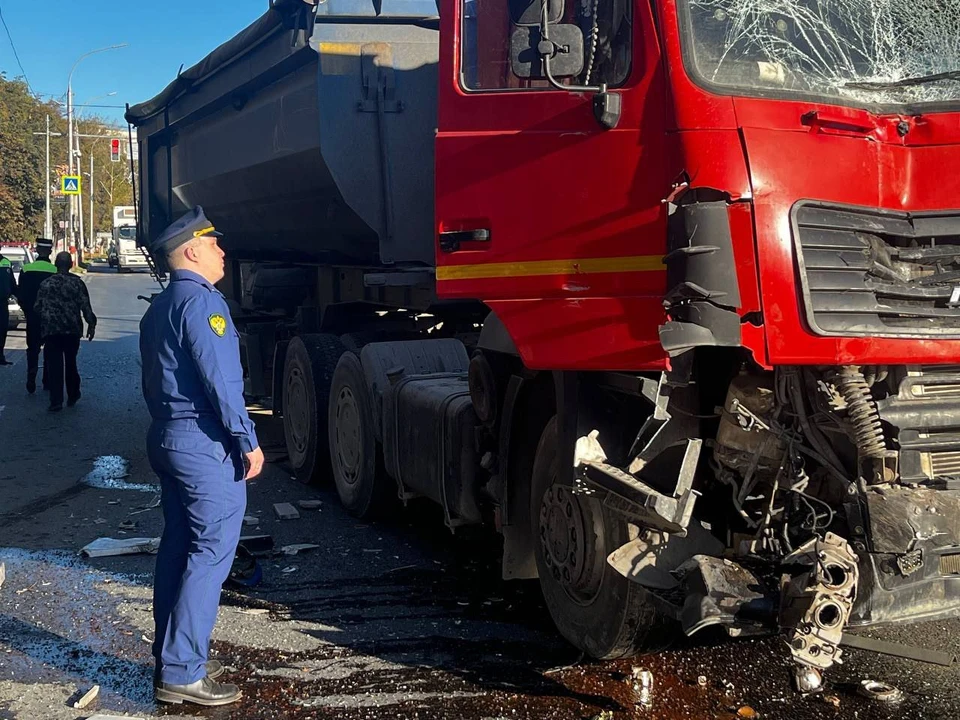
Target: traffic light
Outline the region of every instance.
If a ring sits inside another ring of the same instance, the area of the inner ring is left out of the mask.
[[[111,139],[111,162],[120,162],[120,139]]]

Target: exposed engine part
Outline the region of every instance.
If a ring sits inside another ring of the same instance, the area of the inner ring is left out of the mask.
[[[597,430],[577,440],[575,458],[578,480],[606,493],[604,504],[609,508],[620,513],[643,527],[684,535],[691,519],[695,502],[699,495],[692,487],[702,445],[701,439],[690,439],[679,470],[676,487],[671,497],[661,493],[636,476],[605,462],[606,457],[599,443]]]
[[[785,448],[781,440],[770,428],[776,409],[776,399],[771,376],[742,374],[730,383],[716,439],[717,445],[714,455],[719,462],[733,469],[744,470],[763,468],[777,469]]]
[[[844,366],[836,374],[836,385],[847,406],[848,417],[855,431],[858,449],[862,457],[875,458],[883,458],[887,452],[885,436],[876,402],[871,394],[870,388],[864,375],[859,366]]]
[[[780,625],[795,660],[802,665],[825,669],[840,661],[841,651],[839,647],[845,626],[850,616],[856,594],[859,574],[857,557],[845,539],[828,531],[823,539],[813,538],[784,559],[783,566],[808,566],[807,570],[794,574],[784,574],[781,583]]]
[[[797,690],[804,695],[821,692],[823,689],[823,677],[821,671],[817,668],[806,665],[800,665],[794,668],[794,684]]]

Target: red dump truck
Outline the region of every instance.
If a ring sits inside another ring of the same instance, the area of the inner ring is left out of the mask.
[[[780,630],[801,670],[816,674],[840,658],[846,630],[860,626],[957,615],[960,610],[960,172],[960,39],[946,31],[960,20],[959,7],[940,8],[938,17],[910,4],[796,0],[775,6],[751,0],[275,0],[265,15],[127,115],[139,132],[140,239],[150,240],[185,209],[199,203],[221,231],[229,262],[223,286],[240,332],[248,392],[282,415],[290,462],[303,481],[331,479],[346,509],[357,517],[394,513],[414,497],[439,503],[449,528],[488,522],[504,535],[503,577],[537,578],[558,631],[597,658],[617,657],[717,624],[733,635]]]

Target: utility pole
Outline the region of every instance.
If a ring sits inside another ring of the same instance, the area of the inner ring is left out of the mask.
[[[46,144],[46,163],[45,186],[45,216],[44,237],[53,240],[53,225],[51,203],[51,190],[50,141],[50,137],[58,137],[62,135],[61,133],[50,133],[50,116],[46,115],[46,128],[45,132],[33,132],[34,136],[45,135]]]
[[[95,246],[95,234],[94,211],[94,198],[95,194],[94,187],[94,158],[92,150],[90,156],[90,172],[89,179],[90,183],[88,187],[89,188],[90,202],[89,243],[88,248],[92,251]]]

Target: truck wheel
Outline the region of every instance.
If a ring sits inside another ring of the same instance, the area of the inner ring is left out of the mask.
[[[283,385],[283,419],[284,433],[289,460],[297,478],[304,483],[327,480],[330,474],[327,425],[327,406],[334,369],[345,349],[336,336],[321,334],[310,334],[294,338],[289,343],[284,366]]]
[[[355,354],[348,352],[341,357],[334,372],[329,403],[328,425],[330,456],[335,484],[342,504],[353,517],[366,519],[378,516],[389,501],[392,488],[384,469],[374,430],[373,403],[360,360]]]
[[[623,577],[606,562],[608,554],[628,541],[627,522],[604,509],[601,502],[590,496],[574,494],[569,485],[559,483],[559,445],[556,417],[545,428],[537,449],[532,476],[531,519],[540,584],[550,615],[561,634],[576,647],[597,659],[611,659],[632,654],[639,650],[663,649],[673,638],[676,629],[649,601],[644,590]]]

